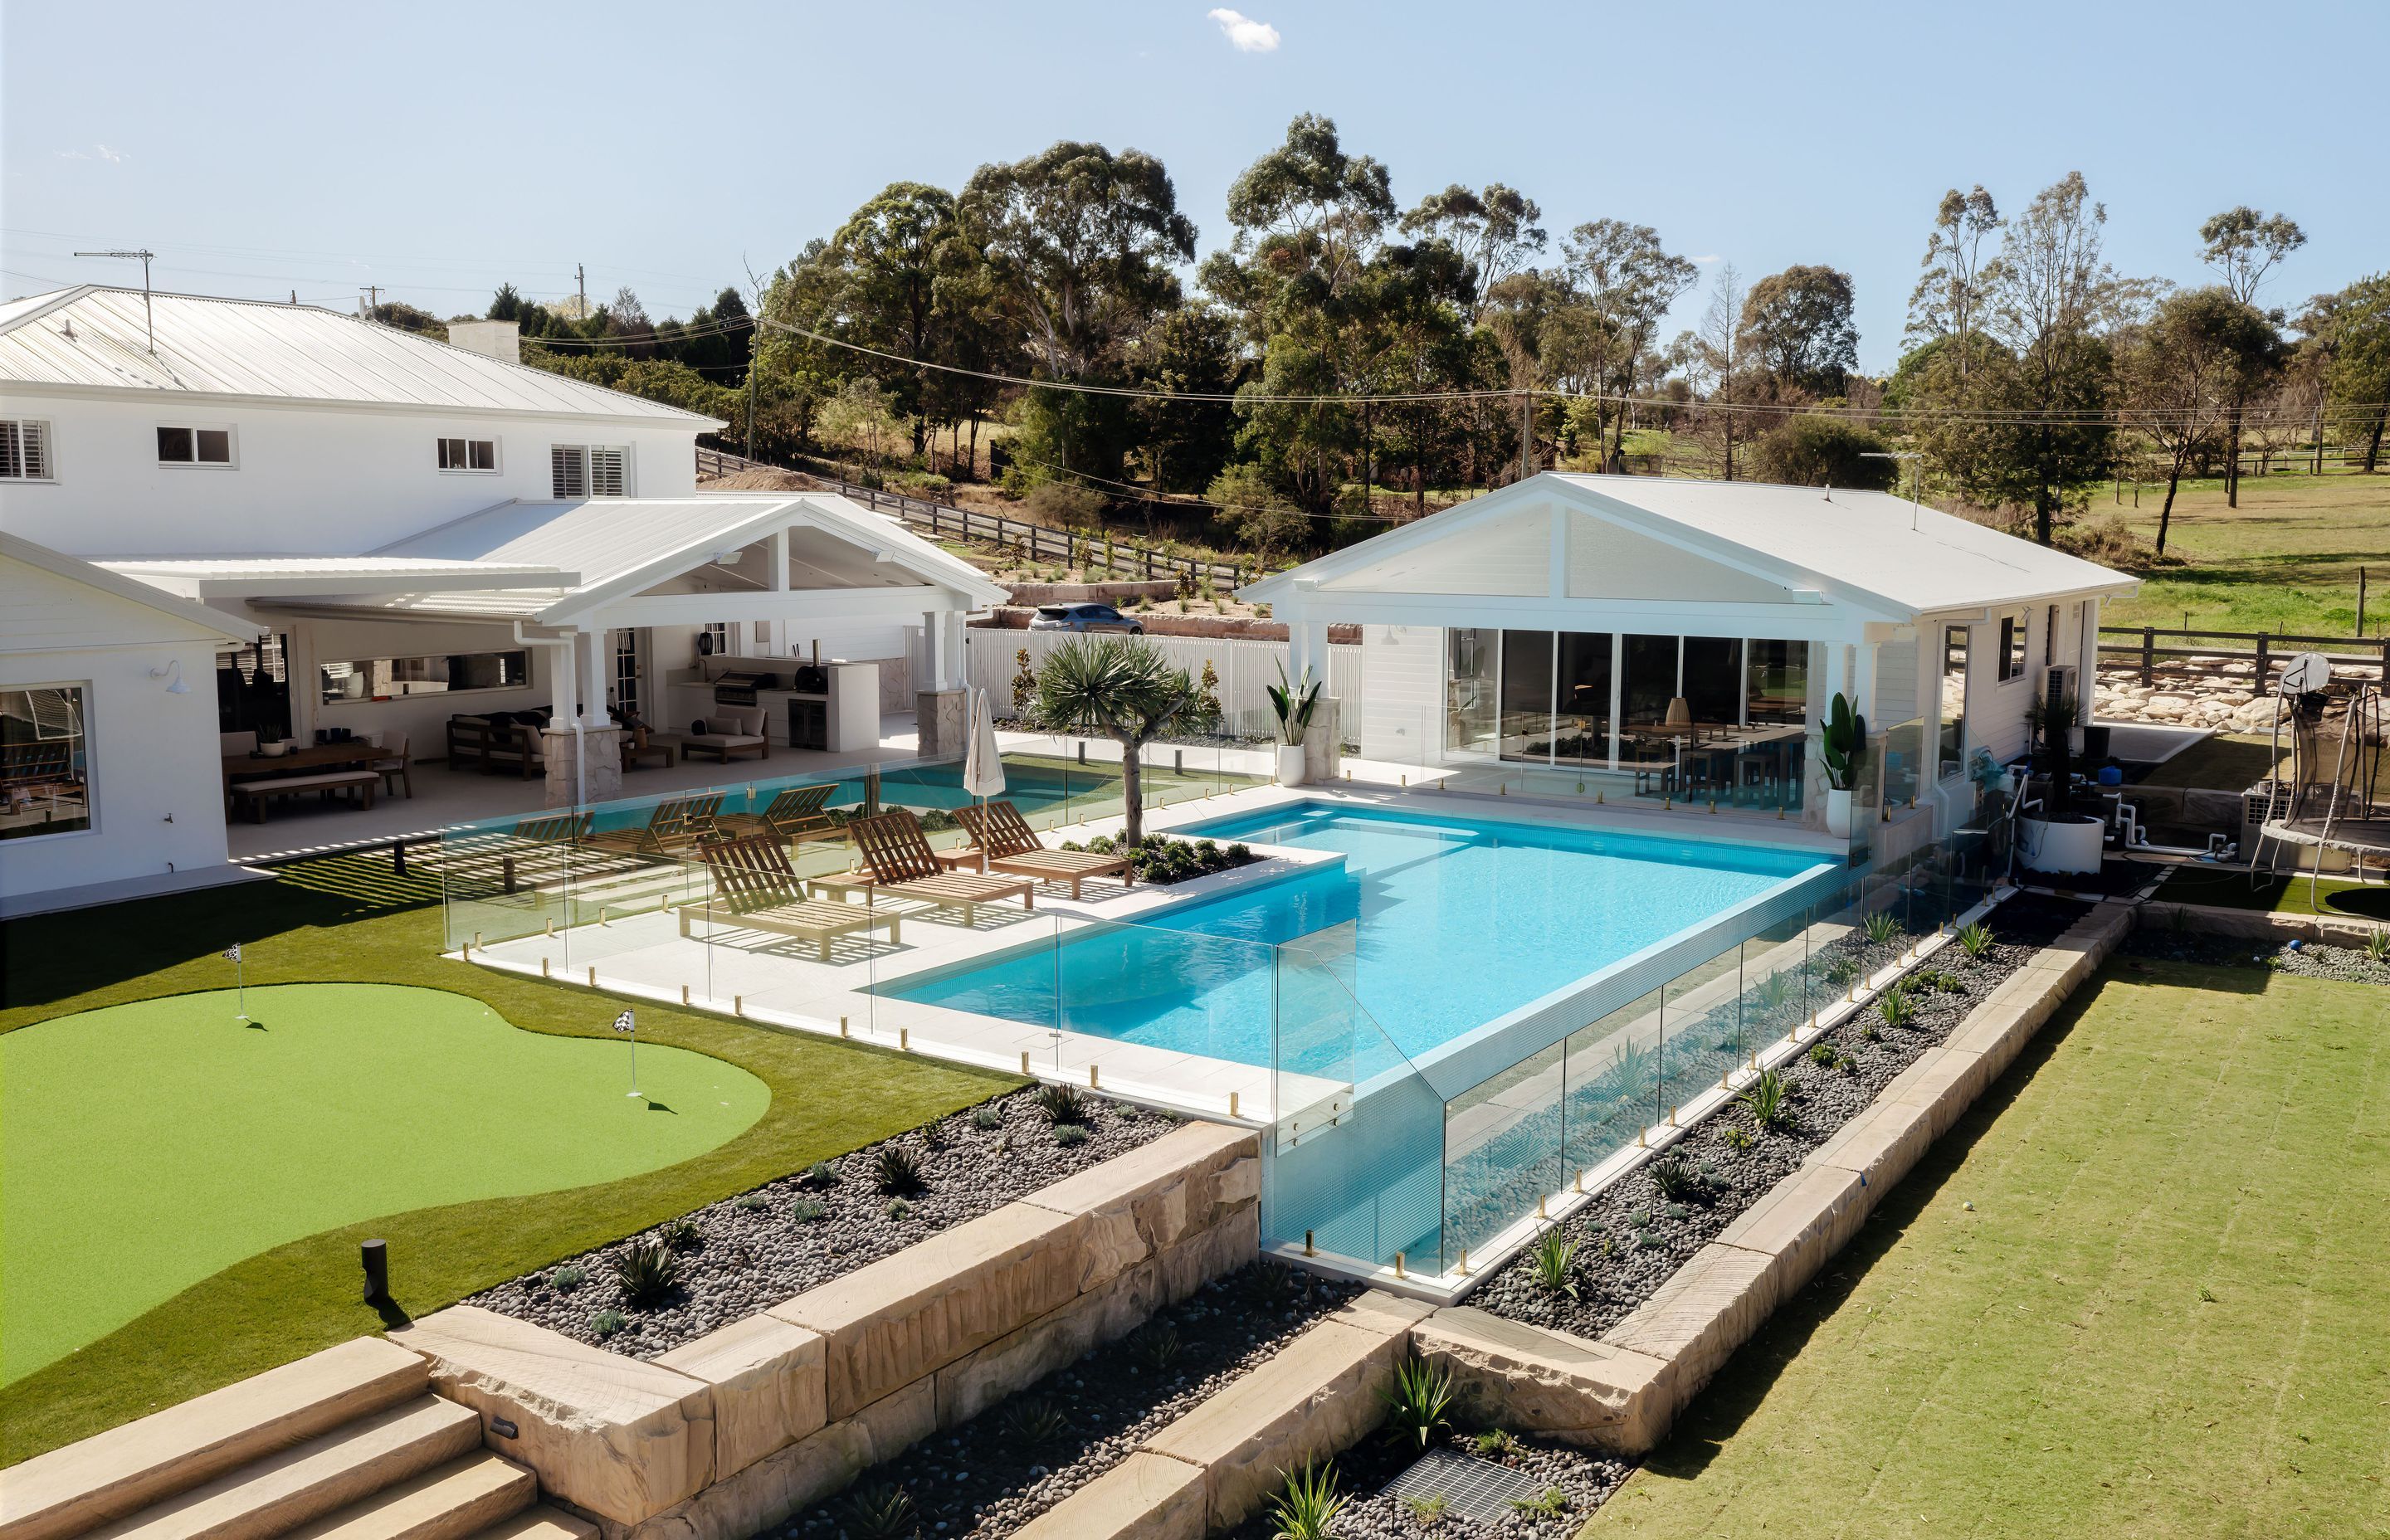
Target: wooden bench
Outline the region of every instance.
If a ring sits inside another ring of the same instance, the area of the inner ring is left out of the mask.
[[[361,810],[370,810],[382,777],[373,770],[350,770],[264,778],[236,783],[229,790],[236,804],[246,804],[252,821],[263,823],[266,802],[276,797],[294,796],[313,791],[327,795],[336,791],[354,790],[361,798]]]

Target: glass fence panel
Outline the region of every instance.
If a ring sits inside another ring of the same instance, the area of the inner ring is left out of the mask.
[[[1539,1200],[1565,1187],[1563,1124],[1565,1044],[1556,1042],[1446,1103],[1444,1192],[1446,1213],[1446,1246],[1457,1264],[1460,1251],[1483,1248],[1501,1231],[1536,1210]]]
[[[1636,1140],[1661,1118],[1661,1066],[1662,994],[1656,989],[1587,1024],[1564,1040],[1564,1159],[1571,1181]]]
[[[1738,1003],[1738,1058],[1747,1066],[1758,1052],[1803,1025],[1808,1017],[1807,913],[1805,908],[1746,938],[1740,945],[1741,993]]]
[[[1276,1126],[1265,1144],[1264,1236],[1273,1242],[1300,1245],[1371,1264],[1440,1272],[1446,1264],[1443,1216],[1445,1101],[1356,998],[1338,973],[1339,949],[1290,943],[1277,948],[1272,981],[1271,1112]]]
[[[1741,976],[1739,945],[1729,945],[1724,952],[1683,972],[1663,987],[1660,1102],[1668,1117],[1722,1081],[1741,1059],[1738,1023]]]

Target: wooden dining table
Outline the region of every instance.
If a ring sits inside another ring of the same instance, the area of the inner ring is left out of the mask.
[[[347,742],[306,746],[272,757],[247,752],[222,756],[224,777],[227,786],[238,780],[264,778],[367,764],[392,755],[391,751],[354,738]]]

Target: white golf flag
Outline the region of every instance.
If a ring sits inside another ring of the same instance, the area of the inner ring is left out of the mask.
[[[635,1018],[633,1010],[627,1008],[612,1020],[613,1029],[619,1033],[631,1033],[635,1032]]]
[[[242,961],[242,953],[239,943],[235,943],[221,954],[225,959],[238,964]]]

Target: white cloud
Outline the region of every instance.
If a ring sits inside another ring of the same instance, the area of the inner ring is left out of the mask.
[[[1719,256],[1715,254],[1697,256],[1690,259],[1695,264],[1705,265],[1715,263],[1721,260]]]
[[[1238,51],[1266,53],[1276,51],[1280,42],[1280,34],[1274,26],[1250,19],[1236,10],[1223,7],[1208,11],[1207,18],[1219,25],[1225,36]]]
[[[63,150],[57,152],[60,158],[84,160],[98,160],[112,163],[120,163],[129,158],[126,152],[114,149],[103,144],[98,144],[92,151],[73,150]]]

